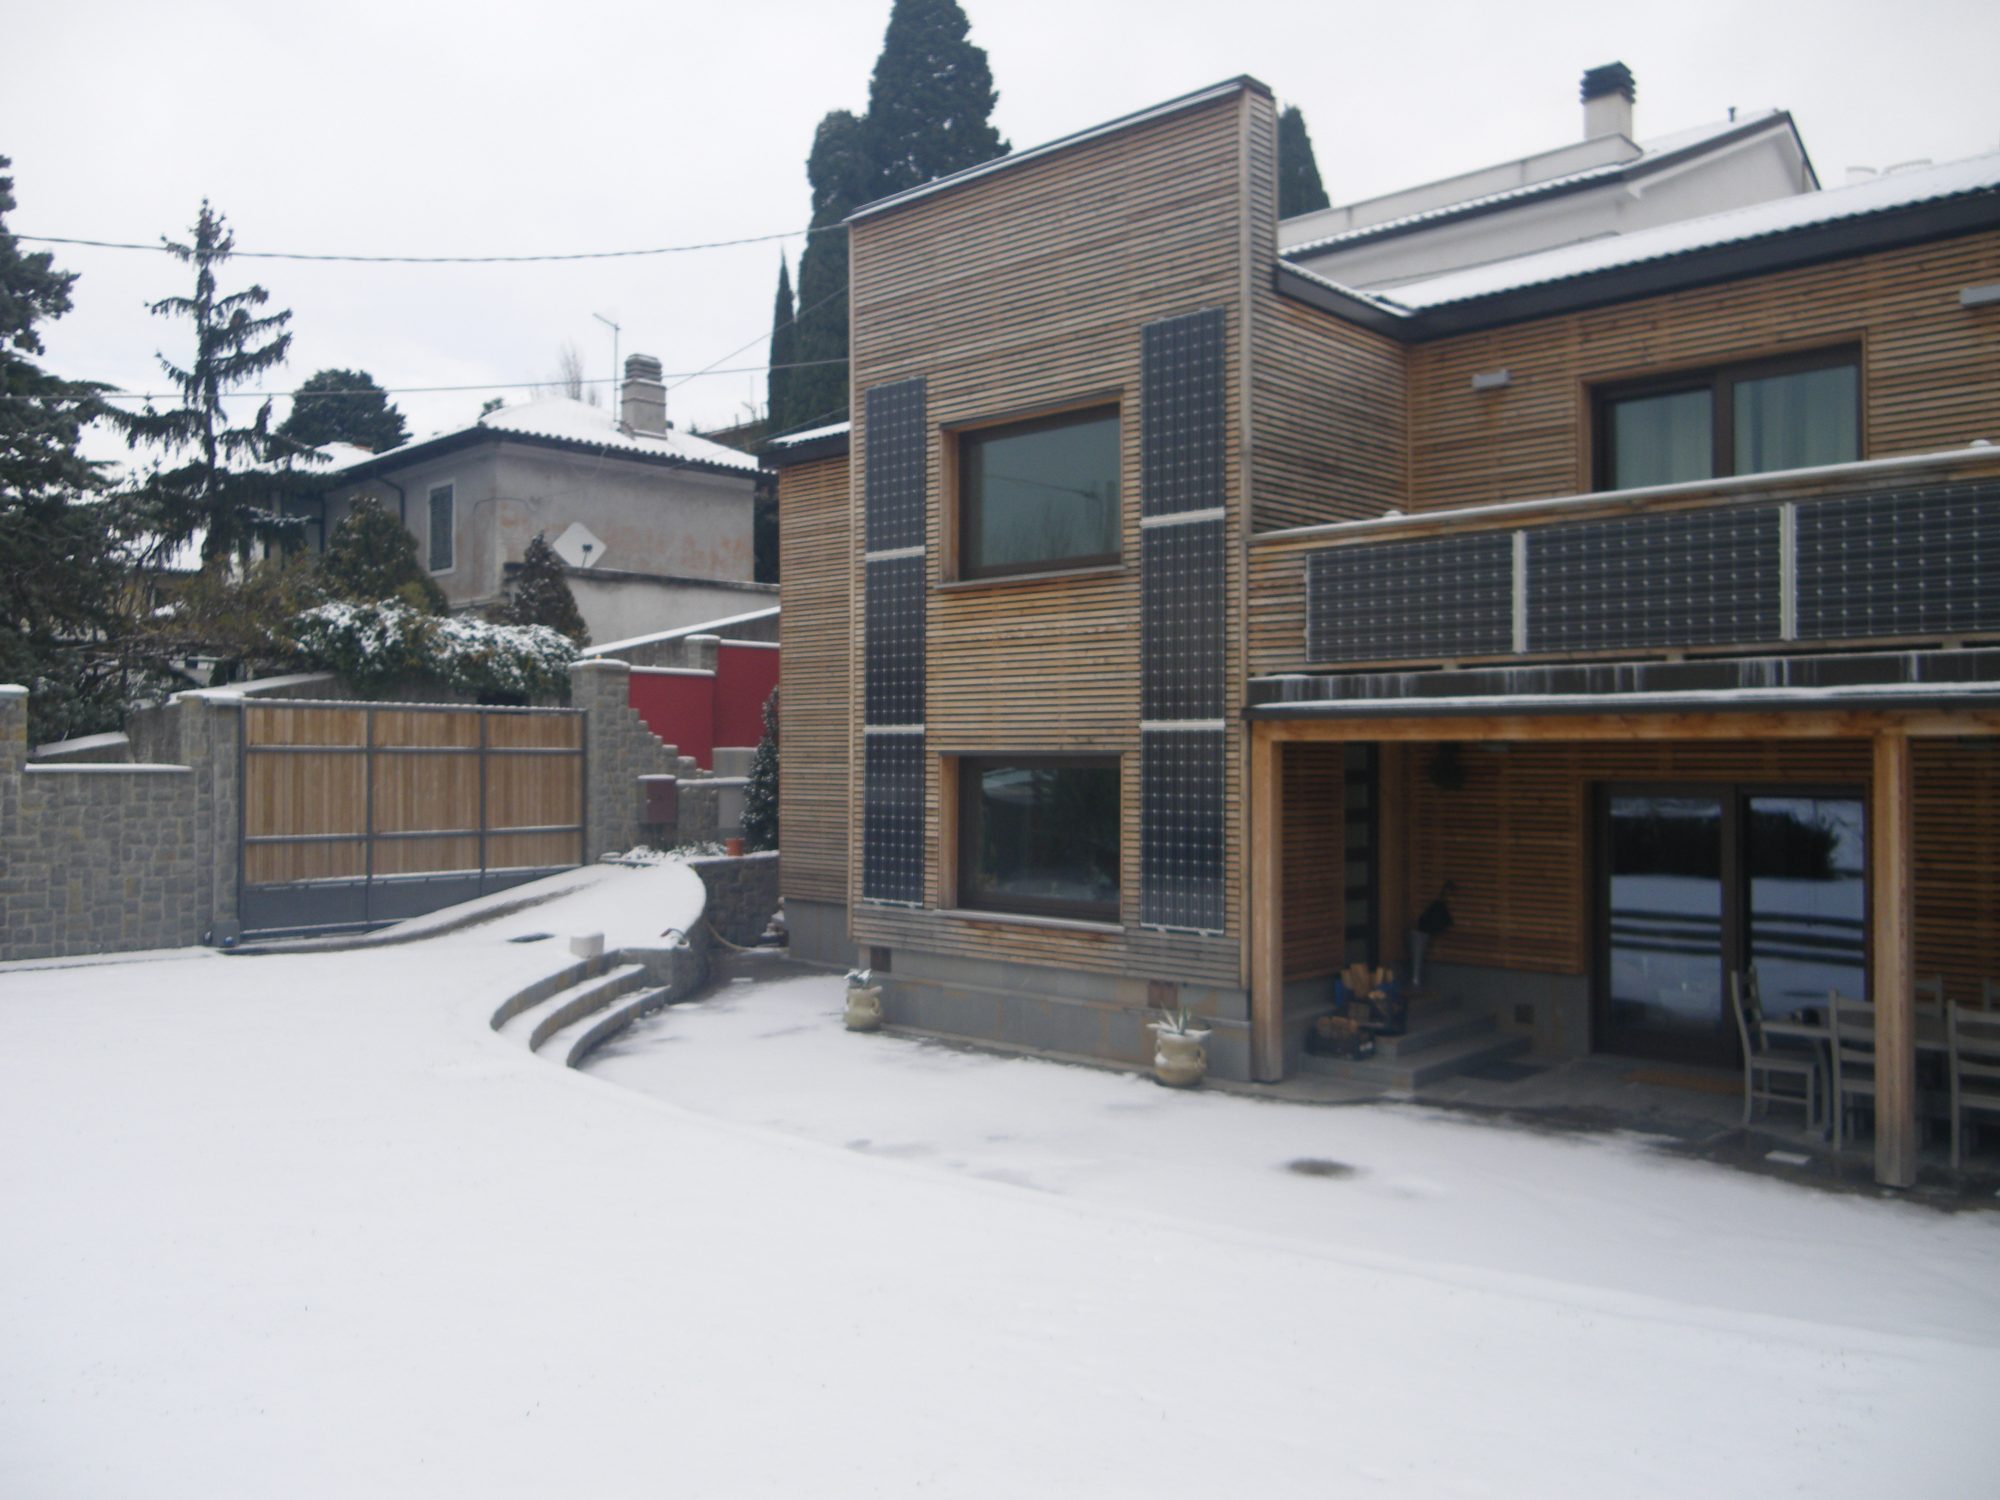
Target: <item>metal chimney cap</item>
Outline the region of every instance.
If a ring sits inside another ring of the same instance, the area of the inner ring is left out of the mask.
[[[627,356],[624,362],[625,379],[632,379],[658,381],[662,379],[663,369],[661,361],[656,357],[637,353]]]
[[[1584,71],[1581,78],[1580,101],[1587,103],[1594,99],[1621,93],[1627,102],[1636,101],[1636,80],[1630,69],[1621,62],[1613,62]]]

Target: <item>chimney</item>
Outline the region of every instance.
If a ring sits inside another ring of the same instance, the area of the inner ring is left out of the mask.
[[[668,429],[666,417],[666,392],[662,379],[662,365],[659,359],[645,354],[632,354],[625,359],[620,401],[620,420],[627,430],[637,434],[664,435]]]
[[[1584,139],[1592,140],[1611,135],[1633,136],[1633,106],[1636,95],[1635,77],[1622,62],[1615,62],[1587,70],[1582,76],[1581,92],[1584,114]]]

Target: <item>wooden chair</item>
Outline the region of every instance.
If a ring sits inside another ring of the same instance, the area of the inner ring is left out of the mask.
[[[1962,1124],[1966,1113],[2000,1114],[2000,1016],[1953,1004],[1948,1012],[1951,1155],[1952,1168],[1957,1169],[1961,1163]]]
[[[1833,1149],[1841,1149],[1846,1118],[1852,1101],[1865,1102],[1872,1111],[1877,1090],[1875,1071],[1875,1021],[1873,1007],[1867,1002],[1831,992],[1826,1013],[1830,1035],[1831,1083],[1830,1106]]]
[[[1732,971],[1730,978],[1732,1005],[1743,1056],[1744,1080],[1744,1125],[1752,1122],[1755,1100],[1805,1104],[1808,1128],[1818,1126],[1821,1067],[1815,1054],[1773,1051],[1763,1033],[1763,1018],[1755,966],[1745,971]],[[1803,1078],[1804,1096],[1773,1087],[1778,1078]]]
[[[1943,975],[1937,974],[1917,981],[1913,984],[1914,1006],[1917,1013],[1933,1015],[1942,1024],[1946,1013],[1945,984]]]

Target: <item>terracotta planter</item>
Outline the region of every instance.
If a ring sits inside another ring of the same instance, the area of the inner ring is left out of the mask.
[[[850,987],[846,992],[845,1026],[851,1031],[870,1032],[880,1029],[884,1023],[880,986],[872,986],[865,988]]]
[[[1152,1028],[1157,1036],[1153,1072],[1157,1082],[1170,1087],[1187,1088],[1197,1086],[1205,1076],[1206,1066],[1205,1042],[1211,1034],[1209,1030],[1172,1031],[1155,1023]]]
[[[744,840],[740,837],[730,837],[725,839],[724,846],[726,855],[733,857],[741,857],[744,852]]]

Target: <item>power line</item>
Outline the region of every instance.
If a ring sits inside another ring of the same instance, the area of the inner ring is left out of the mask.
[[[541,254],[433,256],[345,254],[232,250],[228,258],[367,264],[448,265],[556,263],[640,258],[772,242],[845,229],[845,225],[827,225],[777,233],[678,245],[625,250]],[[164,243],[127,242],[33,234],[11,234],[12,239],[37,243],[162,253],[169,253],[169,246]]]
[[[670,390],[687,381],[702,375],[725,372],[714,367],[772,337],[776,328],[755,336],[744,344],[720,357],[713,364],[697,371],[679,376]],[[808,314],[825,306],[844,294],[847,289],[843,286],[808,307],[797,309],[784,326],[795,326]],[[842,358],[763,367],[767,369],[807,367],[813,365],[847,362]]]

